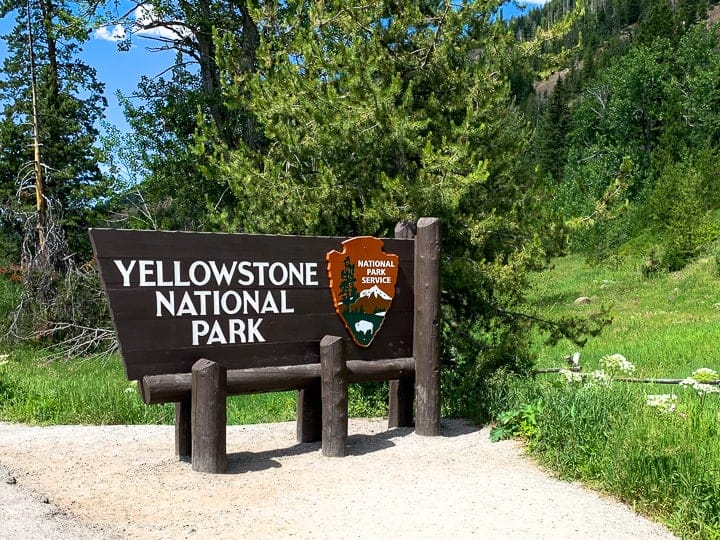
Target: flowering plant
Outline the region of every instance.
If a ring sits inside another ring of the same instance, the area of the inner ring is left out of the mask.
[[[720,387],[709,383],[715,382],[720,378],[715,370],[708,368],[700,368],[695,370],[691,376],[680,382],[680,385],[692,387],[696,391],[698,395],[702,396],[709,394],[720,393]]]
[[[677,404],[677,394],[655,394],[655,395],[646,395],[646,402],[647,406],[655,408],[665,413],[671,413],[675,411]]]
[[[621,354],[617,353],[611,355],[607,355],[601,358],[600,363],[602,369],[610,374],[623,373],[621,374],[632,375],[635,371],[636,367]]]
[[[613,380],[612,376],[602,369],[596,370],[590,373],[589,376],[591,383],[595,383],[601,386],[611,387]]]
[[[581,383],[583,380],[582,374],[576,371],[573,371],[569,369],[562,369],[558,372],[564,379],[565,384]]]

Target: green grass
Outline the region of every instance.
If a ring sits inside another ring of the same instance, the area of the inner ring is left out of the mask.
[[[173,409],[171,405],[160,405],[148,406],[143,403],[134,385],[126,381],[120,358],[115,356],[108,359],[77,360],[46,362],[41,351],[19,347],[11,351],[7,362],[0,367],[0,420],[36,424],[169,424],[173,422]],[[293,393],[274,393],[230,397],[227,403],[228,424],[243,424],[292,420],[295,416],[295,397]]]
[[[540,367],[559,366],[563,364],[563,357],[577,350],[581,351],[583,368],[587,371],[598,368],[599,359],[607,354],[620,353],[637,366],[637,376],[674,377],[685,378],[697,367],[708,367],[720,371],[720,281],[715,274],[715,263],[710,259],[699,260],[681,272],[660,274],[649,280],[643,279],[638,261],[627,261],[618,268],[586,265],[579,255],[556,260],[554,269],[535,275],[529,304],[545,316],[559,316],[587,314],[603,306],[609,307],[614,322],[599,337],[591,338],[582,349],[565,340],[552,347],[545,346],[540,337],[535,344]],[[582,296],[591,297],[592,303],[576,305],[573,300]]]
[[[503,407],[516,411],[532,409],[535,426],[523,426],[530,450],[540,461],[566,479],[580,480],[597,489],[615,495],[638,510],[666,523],[676,534],[687,538],[720,539],[720,394],[700,396],[689,387],[614,383],[610,386],[562,383],[559,375],[539,375],[534,378],[500,377],[490,383],[488,395],[496,398],[491,408],[497,411]],[[581,349],[566,341],[547,347],[539,335],[534,344],[541,367],[563,367],[563,356],[579,350],[584,373],[598,369],[602,356],[620,352],[637,367],[637,376],[684,378],[701,366],[720,371],[720,283],[713,260],[699,260],[680,272],[656,275],[652,280],[643,279],[639,262],[628,260],[614,267],[588,265],[578,256],[556,260],[554,268],[534,276],[534,288],[527,307],[546,317],[587,314],[603,305],[612,307],[613,324]],[[647,394],[677,394],[677,408],[672,414],[647,406]],[[590,304],[575,305],[574,300],[582,295],[593,298]]]

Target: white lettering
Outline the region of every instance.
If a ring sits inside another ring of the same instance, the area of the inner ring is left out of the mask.
[[[235,271],[237,265],[237,261],[233,261],[230,267],[229,267],[224,263],[218,268],[216,261],[208,261],[217,285],[221,285],[223,284],[229,285],[232,277],[232,275]]]
[[[392,281],[390,277],[372,277],[364,276],[361,281],[364,284],[391,284]]]
[[[243,300],[245,308],[243,313],[248,314],[249,307],[252,307],[255,313],[259,313],[259,291],[257,290],[251,292],[244,290],[243,293]]]
[[[271,291],[266,294],[265,300],[261,309],[260,312],[262,314],[270,312],[275,313],[279,312]]]
[[[206,343],[208,345],[215,344],[213,343],[225,344],[227,343],[226,339],[222,331],[219,321],[215,320],[213,324],[210,334]]]
[[[245,324],[243,320],[237,319],[229,319],[229,341],[231,344],[240,343],[246,343],[245,332]]]
[[[258,286],[265,286],[265,269],[269,266],[269,262],[256,262],[252,265],[258,269]]]
[[[193,346],[199,345],[199,338],[207,335],[209,331],[210,327],[208,323],[204,321],[200,320],[191,320],[192,328],[192,342]]]
[[[357,266],[361,268],[395,268],[394,260],[358,260]]]
[[[153,277],[153,271],[152,267],[155,261],[149,260],[138,260],[140,274],[139,285],[140,287],[151,286],[156,286],[156,281],[149,279]]]
[[[157,286],[164,287],[173,286],[173,280],[167,281],[164,280],[164,270],[163,261],[156,261],[157,277]]]
[[[193,294],[200,299],[200,309],[198,310],[200,315],[203,316],[207,316],[207,298],[212,295],[211,291],[194,291]]]
[[[225,334],[221,321],[213,321],[212,324],[202,320],[191,320],[192,334],[192,342],[193,346],[204,345],[223,344],[250,343],[260,343],[266,341],[260,330],[263,319],[229,319],[227,322],[227,334]]]
[[[242,308],[242,300],[240,296],[236,291],[231,290],[226,292],[222,295],[221,302],[222,313],[229,315],[234,315],[238,313]],[[235,303],[233,307],[230,306],[231,300]]]
[[[121,260],[113,260],[114,263],[120,272],[122,276],[123,280],[123,287],[130,287],[130,276],[133,269],[137,261],[133,260],[129,261],[129,265],[126,267]]]
[[[264,338],[259,331],[259,327],[263,320],[262,318],[256,320],[252,319],[248,319],[248,337],[248,342],[252,343],[255,342],[265,342]]]
[[[317,263],[306,263],[305,268],[306,266],[305,285],[317,286],[319,284],[317,280]]]
[[[161,291],[156,291],[156,317],[162,317],[162,308],[164,307],[167,311],[170,316],[175,316],[175,291],[168,291],[166,298]]]
[[[288,308],[287,303],[287,291],[285,290],[281,290],[280,293],[281,313],[293,313],[295,312],[294,308]]]
[[[276,286],[283,286],[287,283],[288,277],[288,270],[287,266],[280,262],[276,262],[271,265],[269,269],[269,278],[271,283]],[[277,272],[278,268],[280,271],[281,278],[277,278]]]
[[[300,263],[296,265],[290,262],[288,266],[290,276],[289,277],[289,284],[290,286],[294,285],[297,281],[298,284],[304,284],[304,276],[303,269],[305,265],[304,263]]]
[[[211,277],[211,273],[207,263],[203,261],[196,261],[191,264],[189,271],[189,278],[193,285],[198,286],[204,286],[210,281]],[[198,277],[197,269],[202,269],[203,274],[202,279]]]
[[[189,286],[190,282],[182,279],[181,266],[181,261],[173,261],[174,279],[174,285],[179,287],[182,286]]]
[[[249,286],[253,284],[254,279],[254,275],[250,269],[251,263],[247,261],[243,261],[238,264],[238,272],[242,277],[238,279],[238,283],[242,286]]]
[[[185,291],[176,312],[176,316],[188,315],[197,316],[198,314],[197,310],[196,310],[189,293]]]

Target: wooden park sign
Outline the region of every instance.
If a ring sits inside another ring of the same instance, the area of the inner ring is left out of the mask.
[[[176,403],[176,452],[182,456],[192,455],[194,469],[221,473],[225,467],[225,395],[232,394],[298,389],[298,440],[305,441],[322,440],[325,455],[344,455],[347,432],[347,383],[371,380],[391,380],[390,425],[412,425],[413,379],[417,379],[417,433],[431,435],[439,432],[438,301],[439,221],[426,217],[417,223],[417,239],[410,223],[399,224],[394,239],[248,235],[94,229],[89,232],[110,307],[128,380],[137,380],[142,397],[147,404],[170,402]]]

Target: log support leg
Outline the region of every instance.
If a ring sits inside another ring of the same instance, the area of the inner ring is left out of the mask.
[[[319,378],[318,380],[306,388],[298,390],[297,401],[297,442],[306,443],[320,441],[322,437],[322,409],[321,386]]]
[[[191,400],[187,399],[174,404],[175,420],[175,453],[178,458],[182,459],[191,457],[192,446],[191,429]]]
[[[415,241],[415,257],[414,282],[415,306],[413,352],[416,364],[416,420],[415,433],[424,436],[436,436],[440,434],[440,374],[439,357],[440,299],[439,278],[440,242],[440,221],[435,218],[419,218],[417,225],[417,235]]]
[[[343,345],[341,338],[334,336],[325,336],[320,342],[322,413],[322,454],[331,457],[344,457],[347,453],[348,415],[347,370],[344,356]]]
[[[192,386],[191,390],[192,410],[192,467],[194,471],[212,473],[224,473],[227,469],[226,442],[226,408],[227,386],[227,371],[225,367],[206,359],[200,359],[192,367]]]
[[[415,391],[415,377],[404,377],[397,380],[391,380],[389,383],[389,403],[388,428],[401,427],[414,427],[414,422],[413,415]]]

